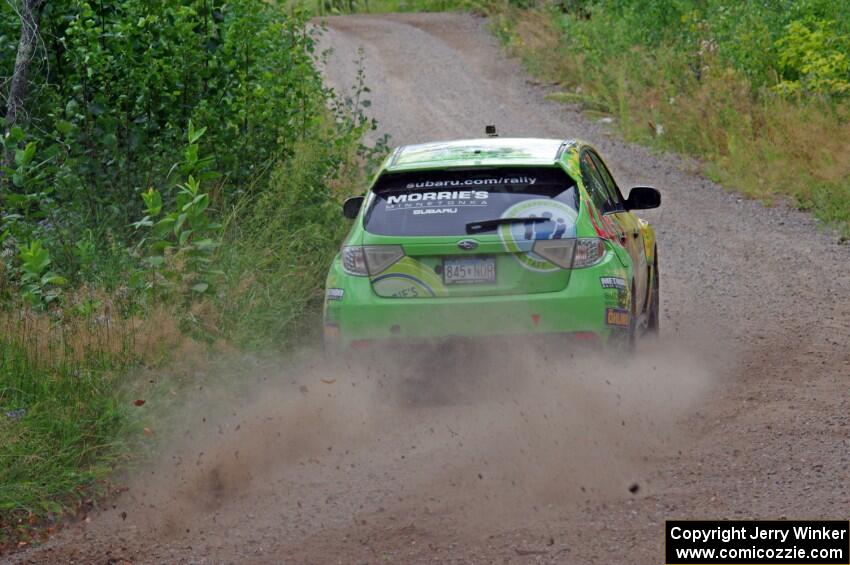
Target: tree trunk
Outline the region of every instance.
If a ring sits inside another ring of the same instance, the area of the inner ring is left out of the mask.
[[[4,134],[8,135],[13,126],[17,124],[20,116],[24,110],[24,103],[28,88],[28,71],[35,49],[41,8],[45,0],[21,0],[20,12],[21,22],[21,32],[7,103],[4,128]],[[14,151],[8,150],[4,158],[4,163],[7,167],[13,164]]]

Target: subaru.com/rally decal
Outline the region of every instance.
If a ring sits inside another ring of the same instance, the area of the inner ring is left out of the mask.
[[[523,267],[538,272],[551,272],[559,270],[557,266],[532,252],[534,241],[541,240],[567,239],[576,237],[576,221],[578,213],[566,204],[550,199],[531,199],[519,203],[505,210],[501,217],[506,218],[541,217],[548,218],[552,221],[505,224],[499,227],[499,233],[506,250],[512,253]]]
[[[431,269],[411,257],[405,257],[395,263],[385,271],[375,276],[371,280],[374,291],[380,296],[384,297],[403,298],[432,297],[446,296],[448,293],[441,278]]]
[[[491,188],[508,185],[524,184],[533,187],[537,181],[537,177],[523,176],[507,176],[505,177],[465,179],[430,180],[406,183],[406,190],[429,189],[431,191],[394,194],[387,196],[384,211],[389,212],[403,210],[411,211],[413,215],[443,214],[447,213],[456,214],[459,207],[486,207],[489,203],[490,191],[477,189],[483,187]]]

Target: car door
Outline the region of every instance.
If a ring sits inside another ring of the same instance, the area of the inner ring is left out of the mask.
[[[580,162],[581,170],[584,185],[591,199],[593,206],[598,214],[600,224],[597,228],[602,230],[606,237],[614,243],[616,252],[624,262],[630,260],[631,256],[626,247],[627,239],[622,225],[615,215],[617,208],[609,193],[604,180],[589,149],[581,152]]]
[[[620,240],[632,258],[634,267],[636,312],[641,313],[645,306],[648,284],[648,273],[643,234],[637,219],[632,213],[626,210],[623,196],[607,167],[597,153],[589,151],[590,156],[604,184],[609,200],[609,207],[606,213],[614,217],[617,223],[622,229]]]

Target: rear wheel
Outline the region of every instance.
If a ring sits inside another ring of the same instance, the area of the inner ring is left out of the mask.
[[[657,249],[654,255],[654,261],[652,269],[652,283],[650,294],[650,305],[647,317],[647,333],[653,335],[658,335],[660,332],[660,318],[659,314],[660,306],[660,286]]]

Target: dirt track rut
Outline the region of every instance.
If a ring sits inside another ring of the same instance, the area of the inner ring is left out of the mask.
[[[572,384],[563,385],[565,367],[549,370],[543,359],[500,359],[505,374],[534,384],[510,384],[460,403],[410,405],[389,398],[363,373],[360,380],[308,366],[281,368],[269,363],[257,369],[279,386],[230,407],[221,439],[197,438],[218,460],[209,468],[190,440],[182,449],[197,471],[188,472],[168,460],[149,479],[143,475],[113,507],[63,531],[42,547],[11,557],[11,562],[148,563],[434,563],[661,563],[662,523],[667,518],[846,518],[850,500],[850,283],[850,249],[803,214],[782,207],[768,208],[742,199],[692,172],[694,164],[623,142],[601,125],[545,98],[546,89],[533,83],[517,62],[506,59],[481,19],[468,15],[418,14],[330,18],[322,46],[335,49],[327,68],[328,82],[342,92],[355,83],[357,50],[362,47],[374,115],[393,145],[482,135],[485,124],[496,123],[502,136],[579,137],[596,145],[623,187],[647,183],[663,190],[663,208],[644,215],[657,226],[663,277],[663,339],[640,354],[636,367],[625,369],[569,359]],[[163,485],[173,481],[190,485],[178,493]],[[239,462],[226,459],[242,449]]]

